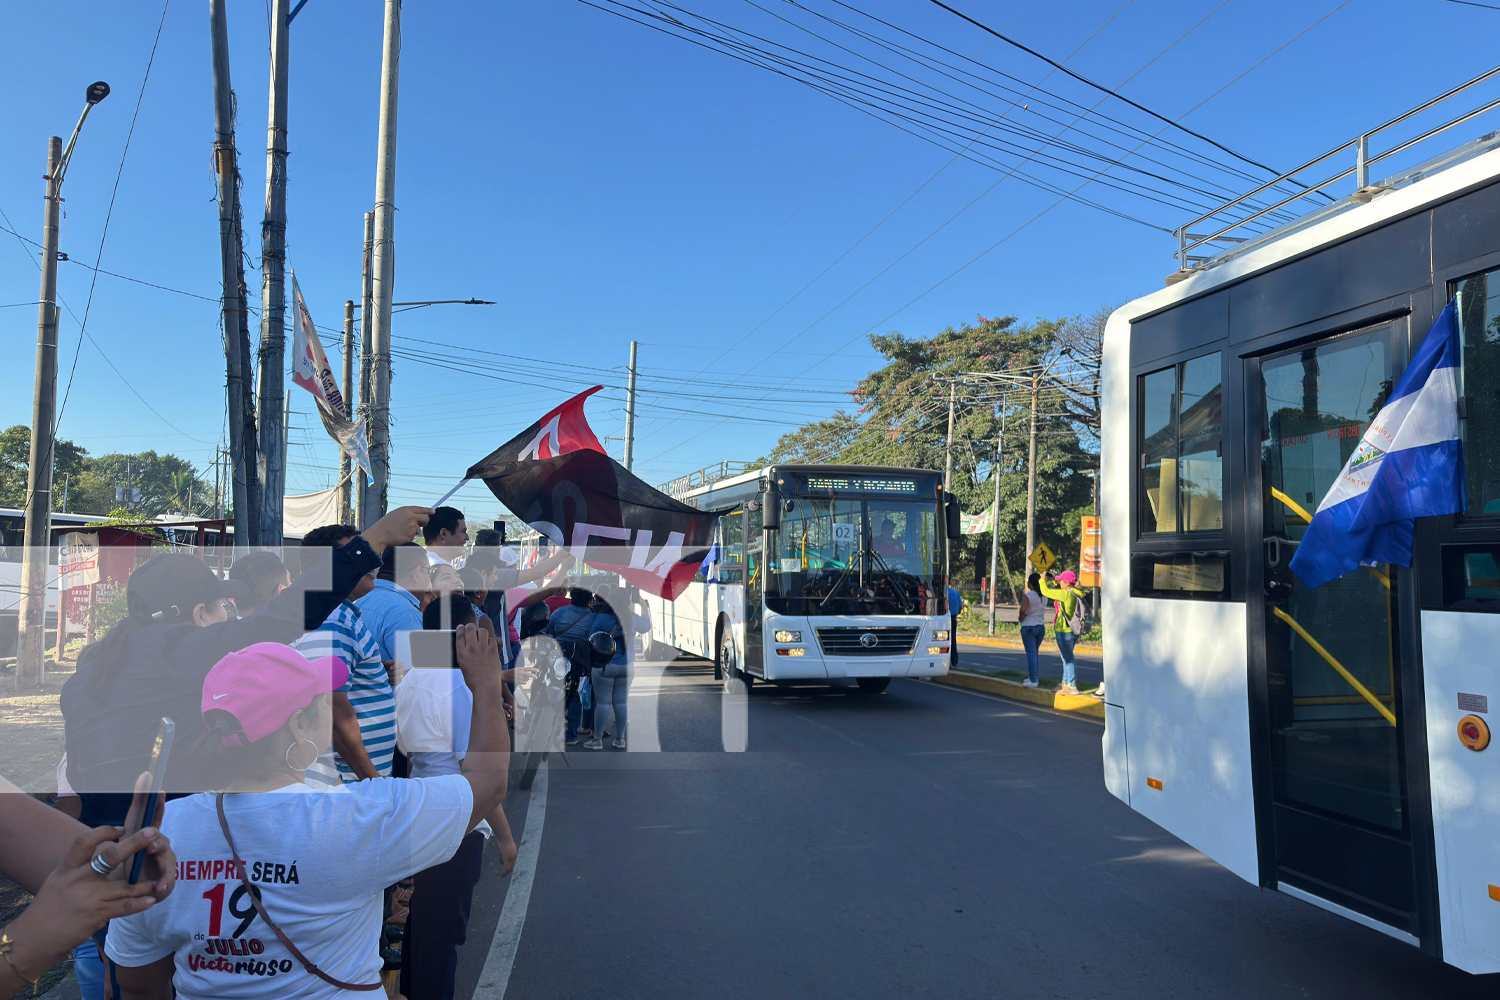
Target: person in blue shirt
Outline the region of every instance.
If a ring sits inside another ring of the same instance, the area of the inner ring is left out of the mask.
[[[424,549],[415,543],[386,548],[373,590],[356,602],[362,621],[373,635],[388,669],[397,661],[398,634],[422,629],[422,607],[429,587],[428,564]]]
[[[959,591],[951,585],[947,589],[946,595],[950,619],[950,640],[949,644],[950,666],[956,666],[958,662],[958,627],[959,617],[965,607],[965,603]]]
[[[575,586],[568,591],[569,603],[552,612],[545,632],[555,638],[586,643],[592,632],[618,630],[619,626],[612,616],[599,614],[590,608],[594,595],[589,589]],[[565,707],[566,727],[565,745],[575,745],[579,742],[583,711],[579,690],[583,680],[579,677],[570,693]]]

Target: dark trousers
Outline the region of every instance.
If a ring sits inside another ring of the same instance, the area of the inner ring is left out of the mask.
[[[484,838],[479,832],[471,832],[464,839],[452,859],[416,874],[409,913],[403,936],[399,991],[410,1000],[450,1000],[454,995],[458,948],[465,942],[474,888],[481,873]]]
[[[956,666],[958,663],[958,629],[959,615],[950,615],[950,666]]]

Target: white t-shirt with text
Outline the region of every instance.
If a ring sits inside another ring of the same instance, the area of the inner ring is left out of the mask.
[[[472,790],[461,774],[420,780],[380,779],[318,790],[299,783],[270,793],[226,795],[225,811],[245,872],[273,920],[308,959],[332,977],[353,984],[376,982],[383,966],[378,950],[384,888],[407,876],[452,858],[465,834],[473,807]],[[171,896],[140,914],[110,921],[106,949],[109,959],[124,967],[141,967],[175,954],[174,986],[180,1000],[216,998],[267,998],[309,1000],[371,995],[342,990],[307,972],[259,917],[239,877],[217,818],[214,795],[208,792],[169,802],[161,827],[178,857],[178,880]]]

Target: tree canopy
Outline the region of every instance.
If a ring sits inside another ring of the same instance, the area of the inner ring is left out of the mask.
[[[954,402],[953,490],[966,513],[981,513],[994,503],[995,475],[1000,481],[999,534],[1004,562],[1016,579],[1025,565],[1028,441],[1032,402],[1029,387],[1000,386],[983,377],[999,375],[1024,382],[1038,372],[1035,535],[1073,566],[1078,561],[1080,516],[1092,510],[1092,483],[1084,473],[1097,468],[1099,347],[1107,309],[1085,318],[1021,322],[1015,317],[985,318],[923,338],[895,332],[869,338],[886,363],[863,378],[852,393],[858,412],[842,410],[783,435],[762,462],[843,463],[945,469],[949,395]],[[953,577],[962,586],[974,586],[989,571],[990,535],[965,536],[953,546]]]
[[[62,511],[65,481],[68,511],[98,514],[124,507],[134,516],[150,518],[164,513],[196,517],[206,516],[215,507],[211,471],[207,480],[189,461],[173,454],[160,455],[153,450],[132,454],[115,453],[94,457],[70,440],[58,439],[55,446],[54,473],[54,509]],[[30,446],[30,427],[17,424],[0,433],[0,506],[21,507],[25,502]],[[130,491],[117,499],[117,488]],[[140,491],[139,501],[134,499],[136,489]]]

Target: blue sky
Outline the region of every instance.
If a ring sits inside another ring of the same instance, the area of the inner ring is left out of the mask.
[[[922,298],[922,293],[1057,199],[1013,178],[1000,183],[914,252],[911,248],[1000,178],[995,170],[946,152],[802,85],[568,0],[528,3],[409,4],[405,11],[398,167],[397,300],[482,297],[495,307],[437,307],[396,317],[396,345],[448,367],[396,360],[393,502],[431,502],[473,462],[553,405],[596,380],[622,386],[629,340],[639,340],[642,387],[635,467],[651,483],[718,461],[763,455],[781,432],[828,412],[874,361],[868,331],[927,335],[982,314],[1056,318],[1151,292],[1174,267],[1170,235],[1067,201]],[[1435,0],[1209,0],[973,0],[955,6],[1100,82],[1172,118],[1234,81],[1183,123],[1261,161],[1287,168],[1491,66],[1500,12]],[[38,239],[46,136],[70,132],[87,82],[107,79],[114,94],[91,115],[67,179],[63,250],[92,262],[162,6],[128,2],[10,5],[0,17],[0,210],[25,237]],[[373,201],[382,5],[374,0],[311,0],[292,25],[288,256],[319,325],[339,326],[344,298],[358,298],[363,214]],[[60,432],[96,453],[155,448],[207,465],[224,432],[223,365],[215,302],[99,276],[79,358]],[[140,110],[100,267],[215,300],[219,279],[207,4],[172,0]],[[230,28],[249,254],[259,257],[268,49],[265,5],[231,1]],[[861,9],[1034,84],[1048,68],[928,3],[869,0]],[[36,308],[0,308],[11,363],[0,367],[0,422],[29,423]],[[295,393],[289,489],[303,492],[331,484],[338,454]],[[37,267],[16,237],[0,232],[0,306],[36,299]],[[743,0],[696,0],[689,9],[796,45],[797,33]],[[622,392],[610,389],[589,405],[600,438],[622,435]],[[89,296],[89,270],[63,263],[59,293],[80,317]],[[474,520],[495,516],[499,505],[474,483],[459,495]],[[80,329],[64,312],[60,391],[67,386]],[[1098,96],[1054,74],[1044,85],[1090,105]],[[921,186],[921,190],[801,295],[792,297]],[[1188,216],[1158,207],[1150,220],[1173,228]],[[1209,19],[1139,74],[1140,68],[1211,11]],[[1264,63],[1257,62],[1334,11]],[[1095,186],[1098,200],[1127,201]],[[1459,131],[1451,145],[1487,129]]]

